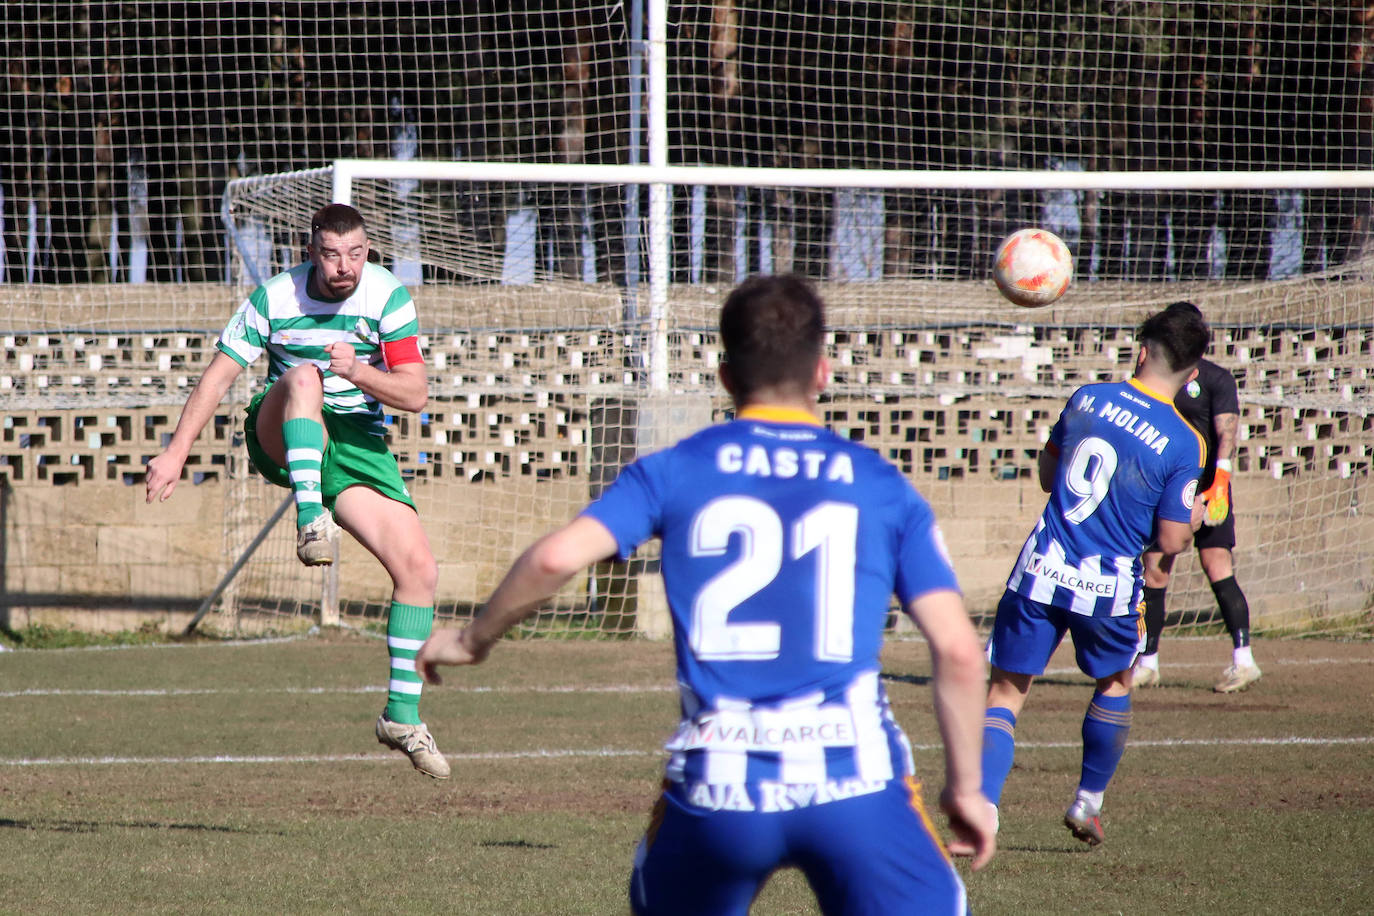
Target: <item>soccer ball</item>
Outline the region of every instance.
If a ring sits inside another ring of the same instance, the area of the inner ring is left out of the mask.
[[[1066,244],[1053,233],[1041,228],[1025,228],[1012,233],[998,247],[993,266],[993,279],[1002,295],[1018,306],[1033,308],[1048,305],[1059,299],[1069,287],[1073,274],[1073,258]]]

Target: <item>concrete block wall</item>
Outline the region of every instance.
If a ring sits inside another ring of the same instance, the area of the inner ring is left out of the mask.
[[[14,626],[42,618],[106,627],[149,613],[184,622],[285,493],[248,483],[238,419],[261,371],[235,389],[199,441],[173,500],[153,508],[143,503],[142,466],[161,449],[238,293],[219,287],[178,287],[135,303],[130,292],[85,290],[21,291],[0,331],[0,485],[4,485],[0,622]],[[657,409],[640,401],[634,386],[637,338],[617,330],[619,300],[583,302],[566,314],[583,326],[533,327],[510,310],[510,290],[424,288],[416,292],[422,316],[467,314],[476,326],[426,330],[432,398],[424,415],[395,417],[388,432],[440,556],[442,601],[456,608],[482,599],[520,549],[547,527],[564,521],[632,456],[637,427]],[[934,504],[972,608],[990,611],[1015,554],[1044,503],[1034,479],[1035,456],[1068,391],[1078,383],[1127,375],[1134,346],[1130,322],[1119,315],[1046,312],[1039,324],[1008,326],[1003,308],[899,326],[892,315],[844,306],[832,313],[833,392],[823,406],[830,425],[893,459]],[[1260,326],[1216,307],[1217,355],[1237,373],[1244,403],[1237,466],[1238,568],[1259,615],[1367,606],[1374,584],[1374,543],[1366,516],[1374,451],[1369,327]],[[723,416],[708,302],[669,332],[672,400],[693,423]],[[340,597],[357,605],[384,602],[388,583],[376,562],[346,540],[341,563]],[[287,556],[275,582],[278,603],[297,608],[317,601],[319,585]],[[1183,560],[1172,604],[1206,611],[1212,598],[1188,559]]]

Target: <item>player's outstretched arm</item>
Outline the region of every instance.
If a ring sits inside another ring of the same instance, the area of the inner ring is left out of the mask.
[[[992,807],[981,792],[981,744],[986,695],[987,664],[975,630],[964,609],[962,596],[952,590],[925,593],[908,603],[907,611],[928,641],[932,658],[935,711],[945,750],[946,783],[939,800],[948,817],[955,840],[948,845],[952,854],[972,857],[972,868],[981,869],[995,852],[995,828]]]
[[[592,564],[615,554],[618,545],[608,529],[600,522],[588,516],[580,516],[565,526],[543,537],[525,550],[512,566],[473,621],[463,630],[446,629],[433,633],[417,653],[416,663],[418,672],[430,684],[441,684],[438,666],[476,664],[484,660],[497,640],[527,616],[575,575]]]
[[[171,440],[163,452],[149,460],[145,470],[146,502],[163,501],[170,497],[175,488],[192,445],[211,418],[234,380],[242,370],[242,366],[222,351],[214,356],[189,396],[181,414]]]

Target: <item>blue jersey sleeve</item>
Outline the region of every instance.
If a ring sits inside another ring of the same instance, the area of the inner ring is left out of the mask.
[[[908,489],[905,511],[905,523],[899,532],[895,591],[903,609],[913,599],[931,591],[944,590],[960,591],[958,582],[939,528],[929,504],[913,490]]]
[[[1053,446],[1054,452],[1062,454],[1064,438],[1066,433],[1066,417],[1069,413],[1078,395],[1078,391],[1071,397],[1052,428],[1046,446]]]
[[[1157,512],[1157,518],[1172,521],[1190,523],[1192,508],[1196,493],[1201,468],[1191,461],[1179,461],[1166,481]]]
[[[640,545],[659,532],[662,504],[661,489],[654,484],[658,475],[654,473],[661,460],[654,461],[655,455],[631,463],[623,469],[616,479],[602,494],[600,498],[585,508],[581,514],[597,519],[611,532],[617,543],[617,558],[627,560]]]

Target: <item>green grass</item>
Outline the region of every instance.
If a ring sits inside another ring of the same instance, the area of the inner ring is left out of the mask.
[[[213,642],[0,654],[0,845],[0,913],[265,913],[624,914],[630,862],[661,778],[660,746],[676,722],[670,646],[638,642],[521,641],[502,644],[484,667],[453,672],[446,687],[428,690],[422,710],[456,772],[446,783],[428,780],[376,744],[371,732],[387,670],[382,640],[355,632],[241,646]],[[998,855],[985,871],[965,875],[974,912],[985,914],[1096,913],[1374,913],[1374,648],[1369,643],[1314,640],[1263,641],[1255,647],[1265,678],[1245,694],[1221,698],[1208,688],[1227,658],[1224,639],[1164,641],[1164,687],[1137,696],[1132,741],[1103,811],[1108,843],[1092,851],[1073,840],[1058,822],[1077,782],[1079,726],[1091,689],[1062,651],[1034,690],[1018,726],[1019,754],[1005,793]],[[940,768],[922,643],[893,643],[885,658],[892,700],[917,749],[917,763],[931,801]],[[763,916],[817,912],[801,876],[785,871],[770,881],[752,911]]]
[[[7,631],[0,633],[6,646],[40,649],[79,648],[99,646],[155,645],[168,643],[170,639],[157,622],[151,621],[136,630],[127,630],[103,633],[48,626],[44,624],[33,624],[15,631]]]

